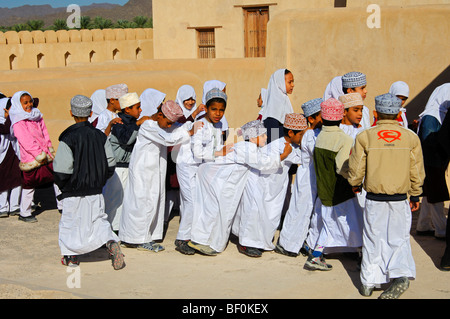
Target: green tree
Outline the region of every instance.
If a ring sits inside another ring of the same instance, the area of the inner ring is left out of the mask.
[[[120,28],[134,28],[136,27],[136,23],[121,19],[116,21],[115,27]]]
[[[30,30],[42,30],[45,24],[43,20],[28,20],[26,23],[28,26]]]
[[[17,32],[22,31],[29,31],[30,29],[28,25],[26,24],[16,24],[12,26],[11,29],[12,30]]]
[[[55,30],[67,30],[69,29],[67,25],[66,20],[60,19],[56,19],[51,27],[51,29]]]
[[[148,18],[144,16],[136,16],[133,20],[133,21],[136,25],[137,28],[143,28],[148,21]]]
[[[106,19],[98,16],[94,18],[93,25],[94,28],[102,29],[111,28],[115,25],[113,23],[110,19]]]
[[[80,29],[90,29],[92,28],[92,24],[91,17],[87,16],[81,16],[80,19]]]

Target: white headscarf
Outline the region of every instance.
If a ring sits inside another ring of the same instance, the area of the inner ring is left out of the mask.
[[[402,96],[409,97],[409,87],[406,82],[400,81],[395,81],[391,86],[389,92],[390,93],[397,96],[400,95]]]
[[[157,108],[162,104],[166,96],[166,94],[152,88],[147,88],[149,89],[144,90],[140,97],[142,111],[140,117],[146,116],[150,116],[156,113],[157,112]]]
[[[98,117],[101,112],[107,108],[106,91],[105,89],[101,89],[97,90],[91,95],[90,99],[91,99],[93,104],[92,106],[92,110],[93,114],[92,115],[89,119],[90,122],[93,122]]]
[[[219,89],[223,91],[225,89],[226,85],[227,84],[218,80],[209,80],[211,81],[206,81],[203,86],[203,90],[202,103],[206,105],[206,95],[211,89],[215,88]]]
[[[31,112],[29,113],[24,110],[20,101],[21,95],[28,94],[31,98],[31,94],[26,91],[18,91],[12,96],[11,101],[11,107],[9,111],[9,115],[11,122],[11,128],[18,122],[23,120],[38,121],[42,118],[42,114],[38,108],[33,108]]]
[[[330,81],[326,88],[324,93],[323,100],[325,101],[330,98],[338,99],[340,96],[344,95],[342,84],[342,78],[341,76],[337,76]]]
[[[426,115],[429,115],[434,117],[438,120],[441,125],[445,117],[450,106],[450,83],[446,83],[440,86],[439,86],[434,90],[429,99],[427,103],[423,112],[418,116],[421,118]]]
[[[2,163],[9,147],[11,140],[10,134],[6,135],[2,134],[0,136],[0,163]],[[4,109],[6,108],[6,103],[7,105],[8,98],[4,98],[0,99],[0,124],[4,125],[6,121]]]
[[[262,101],[261,110],[260,109],[259,114],[263,115],[263,109],[267,102],[267,89],[265,88],[261,88],[261,93],[260,91]]]
[[[196,101],[196,96],[195,91],[193,87],[189,85],[184,85],[179,88],[179,89],[177,93],[176,100],[177,104],[180,106],[183,111],[184,118],[188,118],[195,110],[197,106],[196,102],[191,109],[189,110],[185,107],[183,102],[188,99],[192,98]]]
[[[409,87],[406,82],[400,81],[395,81],[391,86],[389,92],[390,93],[394,95],[399,96],[409,97]],[[404,127],[408,127],[408,123],[406,115],[406,108],[403,107],[399,110],[402,112],[401,115]]]
[[[284,123],[285,115],[289,113],[293,113],[293,108],[290,101],[286,91],[285,76],[285,69],[279,69],[271,75],[267,89],[267,102],[263,109],[262,116],[262,121],[269,117],[273,118],[277,120],[281,123]]]

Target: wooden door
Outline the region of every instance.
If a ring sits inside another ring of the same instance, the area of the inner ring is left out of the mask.
[[[268,7],[260,7],[256,8],[244,8],[244,25],[245,57],[265,57],[266,53],[267,24],[269,20],[269,11]]]

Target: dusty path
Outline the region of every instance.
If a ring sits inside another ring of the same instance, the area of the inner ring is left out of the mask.
[[[310,272],[302,269],[306,258],[301,256],[295,258],[283,256],[273,252],[265,252],[261,258],[250,258],[238,253],[235,242],[231,242],[223,253],[215,257],[209,257],[196,254],[192,256],[183,255],[174,250],[174,239],[177,231],[179,218],[175,216],[170,221],[164,242],[165,251],[157,253],[149,253],[127,248],[123,249],[127,266],[122,270],[114,271],[104,248],[80,257],[81,264],[76,271],[61,265],[58,241],[58,226],[60,215],[56,209],[46,209],[37,216],[39,222],[31,224],[18,221],[17,217],[0,219],[0,298],[42,299],[95,298],[120,299],[311,299],[367,299],[359,295],[357,288],[360,284],[356,261],[342,255],[337,255],[327,260],[335,267],[331,272]],[[417,277],[408,290],[401,299],[450,299],[450,272],[442,272],[437,268],[446,243],[431,237],[416,236],[414,229],[418,213],[414,213],[411,242],[417,270]],[[371,298],[375,299],[382,291],[375,291]],[[318,282],[323,289],[317,289]]]

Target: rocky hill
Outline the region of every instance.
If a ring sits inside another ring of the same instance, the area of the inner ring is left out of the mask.
[[[72,12],[67,13],[65,7],[61,8],[54,8],[49,5],[24,5],[24,6],[13,8],[0,8],[0,25],[7,26],[11,26],[16,24],[25,23],[29,20],[43,20],[46,27],[52,25],[56,19],[61,19],[66,20]],[[152,17],[152,0],[130,0],[122,6],[120,5],[104,3],[100,4],[94,4],[87,6],[81,6],[81,16],[90,16],[92,19],[98,16],[111,20],[115,22],[120,19],[132,21],[134,17],[139,16]]]

